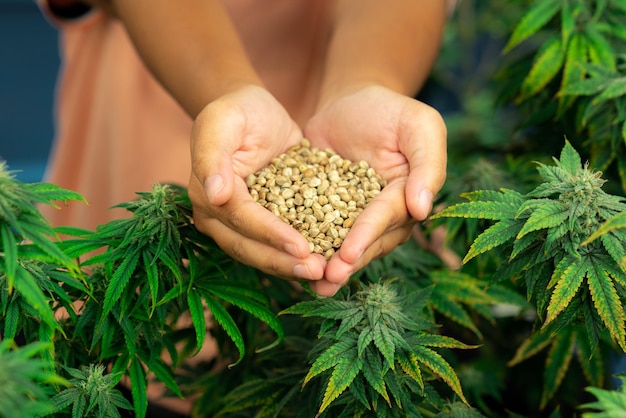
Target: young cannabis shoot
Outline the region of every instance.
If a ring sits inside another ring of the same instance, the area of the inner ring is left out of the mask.
[[[380,416],[421,416],[416,406],[420,402],[429,401],[431,390],[427,382],[430,374],[443,380],[462,401],[466,402],[458,379],[452,368],[434,348],[470,348],[464,344],[451,338],[426,332],[433,325],[416,309],[418,293],[402,295],[393,284],[386,282],[372,284],[344,300],[319,299],[301,302],[285,310],[281,314],[299,314],[305,317],[323,317],[318,344],[312,353],[314,358],[308,373],[302,382],[304,386],[315,378],[321,378],[326,382],[324,394],[319,409],[319,414],[323,413],[335,402],[353,411],[355,416],[362,416],[367,410]],[[353,402],[341,400],[340,396],[348,390]]]

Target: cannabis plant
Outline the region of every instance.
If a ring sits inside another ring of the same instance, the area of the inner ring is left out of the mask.
[[[65,386],[68,382],[57,375],[51,367],[51,363],[41,357],[42,353],[50,350],[49,343],[37,342],[20,347],[10,340],[2,340],[0,344],[0,417],[31,418],[35,416],[43,416],[53,412],[54,404],[50,397],[52,392],[48,389],[52,386],[60,387]]]
[[[434,218],[457,217],[489,220],[495,222],[476,238],[465,257],[464,263],[489,251],[497,251],[502,264],[493,274],[493,282],[509,281],[526,290],[527,298],[535,305],[538,316],[537,326],[529,337],[519,348],[510,364],[516,364],[549,347],[544,378],[545,384],[541,404],[545,405],[554,394],[570,365],[573,355],[577,356],[585,375],[594,386],[603,386],[605,368],[601,346],[608,344],[622,352],[626,351],[626,334],[624,306],[626,291],[626,272],[620,265],[626,253],[626,236],[621,229],[609,230],[594,241],[594,236],[603,224],[626,211],[625,198],[608,194],[602,190],[603,180],[600,173],[583,164],[579,155],[567,141],[559,158],[553,167],[539,163],[538,170],[543,182],[527,195],[506,188],[499,191],[475,191],[463,195],[470,202],[449,206]]]

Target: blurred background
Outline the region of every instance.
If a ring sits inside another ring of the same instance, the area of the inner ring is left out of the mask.
[[[0,159],[7,161],[10,169],[18,171],[16,177],[24,181],[38,181],[42,178],[53,135],[53,98],[59,61],[56,30],[45,19],[36,4],[35,0],[0,0]]]

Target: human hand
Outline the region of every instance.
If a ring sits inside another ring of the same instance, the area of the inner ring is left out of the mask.
[[[327,264],[324,274],[325,280],[311,283],[311,288],[320,295],[331,296],[349,279],[350,275],[375,258],[385,255],[409,238],[412,227],[416,221],[425,219],[431,210],[433,197],[441,188],[445,179],[446,167],[446,129],[442,117],[436,110],[416,100],[379,86],[368,86],[337,97],[322,108],[306,125],[304,133],[314,146],[321,149],[330,148],[345,158],[355,161],[365,160],[387,181],[387,185],[359,216],[337,252]]]
[[[310,253],[308,243],[302,235],[252,199],[244,180],[248,175],[264,167],[275,157],[301,141],[302,134],[299,128],[284,109],[269,92],[259,86],[246,86],[213,101],[202,110],[195,120],[191,136],[192,159],[192,173],[189,185],[189,195],[192,202],[195,225],[200,231],[213,238],[220,247],[234,259],[273,275],[289,279],[321,280],[326,262],[322,256]]]

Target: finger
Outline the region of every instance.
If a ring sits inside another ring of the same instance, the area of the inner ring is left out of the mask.
[[[342,244],[341,257],[346,263],[352,264],[379,238],[387,231],[404,224],[409,218],[405,205],[404,198],[404,186],[405,182],[401,180],[397,180],[387,185],[368,205],[356,220]]]
[[[236,231],[247,238],[288,253],[297,258],[304,258],[310,255],[310,248],[305,238],[296,230],[282,221],[275,215],[254,201],[248,192],[243,179],[235,178],[235,185],[232,197],[229,201],[220,206],[211,205],[203,195],[202,188],[196,178],[192,177],[189,189],[190,197],[193,203],[194,219],[197,228],[202,232],[216,239],[215,232],[206,226],[211,219],[216,218],[230,229]]]
[[[406,204],[411,215],[418,220],[424,220],[430,213],[434,197],[442,187],[446,177],[446,166],[447,158],[446,139],[447,133],[445,124],[440,114],[434,109],[422,103],[415,101],[405,109],[405,117],[401,117],[400,134],[400,149],[409,162],[410,171],[406,187]],[[419,113],[419,117],[415,117],[414,113]]]
[[[208,219],[206,223],[206,228],[219,246],[234,259],[272,275],[289,280],[319,280],[323,278],[326,262],[324,258],[318,254],[309,254],[303,258],[296,257],[292,255],[245,236],[221,223],[216,219]]]
[[[232,156],[241,142],[245,124],[242,117],[233,108],[220,103],[215,102],[208,105],[197,117],[194,123],[191,136],[192,140],[192,161],[193,173],[202,184],[209,202],[214,205],[221,205],[228,201],[233,193],[234,179]]]
[[[402,227],[397,228],[388,232],[373,242],[358,259],[351,263],[346,262],[341,256],[341,252],[345,249],[343,246],[333,258],[327,264],[324,277],[329,284],[319,285],[325,287],[321,290],[327,293],[333,290],[336,292],[340,288],[347,283],[351,275],[362,268],[374,259],[382,257],[390,252],[399,245],[405,243],[410,237],[412,228],[410,223]]]

